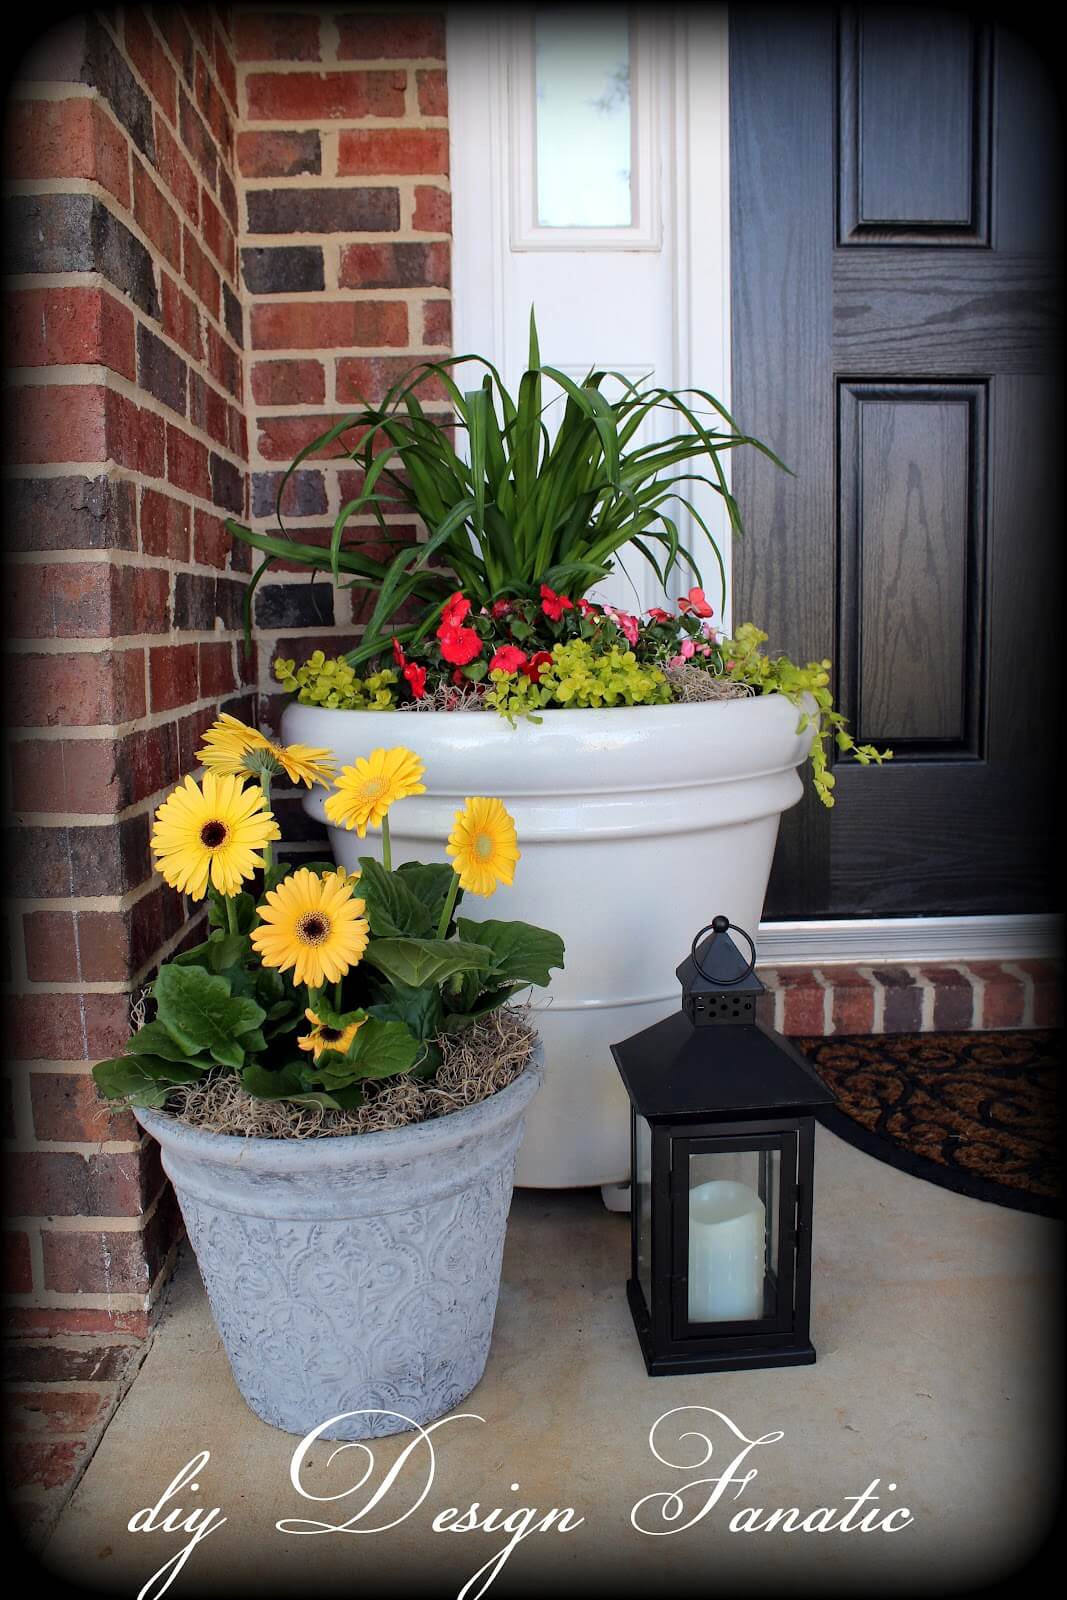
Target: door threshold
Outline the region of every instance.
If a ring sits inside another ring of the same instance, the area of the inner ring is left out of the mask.
[[[1063,951],[1063,918],[1056,914],[1030,914],[947,917],[899,917],[782,921],[761,921],[757,946],[761,965],[819,964],[959,960],[989,960],[1050,959]]]

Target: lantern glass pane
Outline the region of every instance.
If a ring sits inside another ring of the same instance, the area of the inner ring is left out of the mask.
[[[652,1246],[652,1180],[652,1142],[651,1127],[645,1118],[635,1115],[634,1165],[632,1203],[634,1210],[637,1250],[637,1281],[644,1295],[647,1306],[652,1307],[652,1281],[651,1268]]]
[[[754,1321],[775,1316],[775,1276],[781,1152],[777,1149],[690,1153],[688,1177],[688,1318],[691,1323]]]

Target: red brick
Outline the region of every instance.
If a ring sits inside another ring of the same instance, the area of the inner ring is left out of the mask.
[[[5,1373],[8,1381],[37,1385],[59,1383],[107,1384],[120,1382],[140,1356],[140,1344],[135,1341],[101,1340],[77,1338],[62,1342],[50,1339],[21,1338],[10,1342],[6,1352]]]
[[[218,317],[221,289],[219,275],[187,227],[184,231],[184,277],[202,306],[210,312],[213,317]]]
[[[237,686],[233,662],[233,646],[228,643],[213,643],[199,645],[199,670],[201,693],[204,697],[218,697],[232,693]]]
[[[167,478],[173,485],[208,500],[211,494],[207,448],[199,441],[192,438],[174,425],[166,424]]]
[[[447,73],[442,69],[419,70],[416,75],[419,111],[425,116],[440,117],[448,117]]]
[[[338,58],[368,60],[414,58],[445,59],[445,29],[443,13],[407,14],[394,12],[342,16],[337,19],[339,39]]]
[[[12,388],[9,392],[7,406],[10,460],[22,463],[47,463],[68,461],[105,462],[108,458],[104,390],[97,385],[57,386]]]
[[[216,32],[214,42],[214,65],[221,87],[229,102],[231,108],[236,114],[238,101],[237,76],[229,45],[221,32]]]
[[[233,139],[233,128],[228,109],[210,74],[204,57],[198,55],[196,66],[196,93],[197,103],[223,154],[224,160],[228,160],[232,155]]]
[[[935,1031],[954,1031],[971,1029],[977,1025],[978,1020],[975,1014],[975,993],[971,981],[964,971],[942,966],[931,966],[922,968],[921,977],[934,988],[933,1027]]]
[[[221,519],[199,509],[195,511],[194,532],[194,558],[198,564],[211,566],[221,570],[225,568],[232,541]]]
[[[240,12],[235,17],[235,54],[238,61],[288,60],[320,60],[319,41],[319,19],[313,12],[305,11],[295,14],[251,13]]]
[[[905,966],[872,968],[873,977],[884,989],[883,1020],[883,1031],[887,1033],[915,1032],[921,1029],[922,1003],[922,991]]]
[[[203,216],[201,228],[203,239],[219,264],[231,280],[235,279],[236,267],[236,248],[233,234],[226,220],[205,191],[203,198]]]
[[[234,398],[240,398],[242,381],[242,368],[240,360],[214,327],[208,326],[208,366],[213,376]]]
[[[75,1390],[61,1390],[47,1387],[35,1390],[17,1389],[8,1392],[7,1424],[11,1432],[18,1435],[49,1434],[67,1435],[83,1433],[99,1420],[115,1401],[112,1390],[99,1386],[93,1389]]]
[[[1024,1019],[1025,987],[1021,979],[1005,969],[1003,963],[995,961],[967,961],[966,966],[968,971],[983,983],[982,1010],[974,1025],[989,1029],[1021,1027]]]
[[[253,400],[262,405],[285,405],[321,403],[325,400],[325,377],[322,363],[312,360],[276,360],[256,363],[251,370]]]
[[[339,286],[343,288],[422,287],[448,287],[450,283],[451,249],[446,241],[422,243],[363,243],[342,247],[339,269]]]
[[[248,177],[292,176],[321,173],[321,142],[318,130],[239,131],[237,139],[237,154],[241,173]]]
[[[72,1335],[79,1336],[103,1334],[108,1337],[121,1334],[143,1339],[150,1330],[152,1320],[159,1310],[118,1311],[78,1309],[69,1307],[11,1307],[7,1319],[10,1332],[35,1336]]]
[[[870,1034],[874,1029],[875,990],[869,979],[855,967],[831,966],[821,969],[823,978],[832,987],[832,1029],[835,1034],[855,1035]]]
[[[74,914],[64,911],[42,911],[24,915],[23,924],[27,974],[31,982],[73,982],[79,978],[79,968]]]
[[[146,1260],[143,1235],[138,1231],[119,1230],[98,1232],[79,1230],[75,1233],[46,1230],[42,1234],[45,1289],[62,1294],[147,1293],[154,1275],[153,1264]]]
[[[5,152],[9,177],[21,179],[78,178],[98,181],[126,207],[130,201],[128,141],[95,101],[79,98],[57,101],[11,100],[8,107],[8,125]]]
[[[336,362],[336,398],[339,403],[375,403],[384,399],[388,391],[400,381],[411,382],[419,376],[419,363],[410,357],[341,357]],[[438,374],[427,373],[422,376],[414,393],[420,402],[447,398],[447,390]]]
[[[1033,986],[1033,1026],[1038,1028],[1057,1027],[1061,1025],[1063,1015],[1062,968],[1056,963],[1046,960],[1021,960],[1013,963],[1030,978]]]
[[[151,707],[153,711],[170,709],[188,704],[199,698],[199,682],[197,668],[197,647],[192,644],[153,647],[150,652]]]
[[[809,970],[778,969],[776,973],[776,986],[784,992],[784,1017],[781,1031],[787,1035],[815,1035],[824,1033],[824,989]]]
[[[198,361],[203,358],[203,345],[200,326],[200,316],[195,303],[164,271],[161,276],[162,319],[164,331]]]
[[[426,346],[450,348],[452,339],[451,304],[450,300],[432,300],[425,303],[423,314],[423,341]]]
[[[35,1136],[40,1140],[89,1143],[108,1141],[136,1141],[139,1137],[137,1124],[131,1113],[123,1108],[109,1105],[99,1094],[89,1073],[33,1073],[29,1074]]]
[[[258,419],[257,447],[264,460],[289,461],[300,450],[330,429],[345,413],[321,414],[263,416]],[[315,453],[314,460],[340,459],[366,432],[365,428],[353,427],[329,446]]]
[[[338,158],[338,175],[343,176],[390,174],[447,174],[449,167],[448,133],[446,129],[343,130],[339,135]]]
[[[9,724],[20,727],[82,726],[123,723],[145,715],[144,671],[143,652],[137,649],[125,651],[20,656],[18,678],[12,688],[9,701]]]
[[[122,9],[124,38],[128,55],[153,96],[173,124],[176,116],[176,75],[160,45],[159,38],[151,26],[144,7],[130,6]]]
[[[176,213],[141,161],[135,159],[133,180],[135,220],[150,241],[176,271],[181,268],[181,224]]]
[[[359,301],[321,304],[310,302],[253,305],[251,313],[251,340],[254,348],[274,350],[367,347],[405,347],[408,342],[407,306],[402,302]]]
[[[135,377],[134,322],[130,309],[101,289],[68,286],[61,289],[29,289],[9,294],[6,323],[6,358],[9,366],[101,364],[133,381]]]
[[[142,548],[146,554],[171,558],[180,561],[187,561],[189,557],[190,523],[190,509],[186,504],[154,489],[146,488],[142,491],[141,514],[141,534]]]
[[[413,226],[416,231],[436,233],[451,233],[451,196],[449,192],[433,186],[417,185],[415,189],[415,204],[413,220]]]
[[[7,1032],[11,1058],[18,1061],[103,1059],[122,1051],[129,1034],[129,1006],[125,995],[91,993],[86,995],[45,993],[32,993],[15,997],[9,1011]],[[36,1210],[15,1214],[38,1214]]]
[[[51,1442],[16,1440],[10,1443],[6,1460],[8,1480],[13,1488],[35,1487],[46,1489],[56,1489],[72,1483],[80,1472],[88,1451],[88,1442],[84,1438]]]
[[[369,116],[402,117],[405,110],[406,73],[401,70],[384,71],[306,72],[250,74],[246,80],[247,114],[252,120],[297,121],[319,121],[360,118]]]
[[[4,1293],[32,1293],[33,1285],[29,1235],[22,1231],[5,1230],[3,1237],[3,1271]]]
[[[195,225],[199,222],[199,182],[184,153],[161,117],[157,114],[155,120],[155,152],[157,169],[165,185]]]

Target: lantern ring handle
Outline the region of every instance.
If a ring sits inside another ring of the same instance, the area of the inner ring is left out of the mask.
[[[745,930],[731,923],[724,917],[720,916],[700,930],[694,937],[691,948],[691,957],[697,970],[706,981],[723,986],[732,986],[745,980],[754,970],[756,959],[756,951],[753,939]],[[697,953],[697,946],[702,937],[708,932],[712,933],[712,945],[719,934],[732,930],[742,936],[747,942],[751,954],[749,962],[739,974],[732,978],[713,977],[703,968]]]

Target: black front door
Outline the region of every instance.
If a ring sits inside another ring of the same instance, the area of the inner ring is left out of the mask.
[[[736,549],[735,621],[757,620],[778,647],[801,659],[834,657],[836,694],[858,740],[893,747],[896,759],[882,767],[835,761],[837,807],[826,812],[811,795],[784,820],[766,915],[777,917],[1025,912],[1053,906],[1051,789],[1057,733],[1061,460],[1058,390],[1059,127],[1055,97],[1041,58],[1023,35],[962,10],[735,7],[730,12],[733,412],[742,428],[768,441],[796,474],[788,478],[753,452],[737,454],[734,483],[749,532]]]

